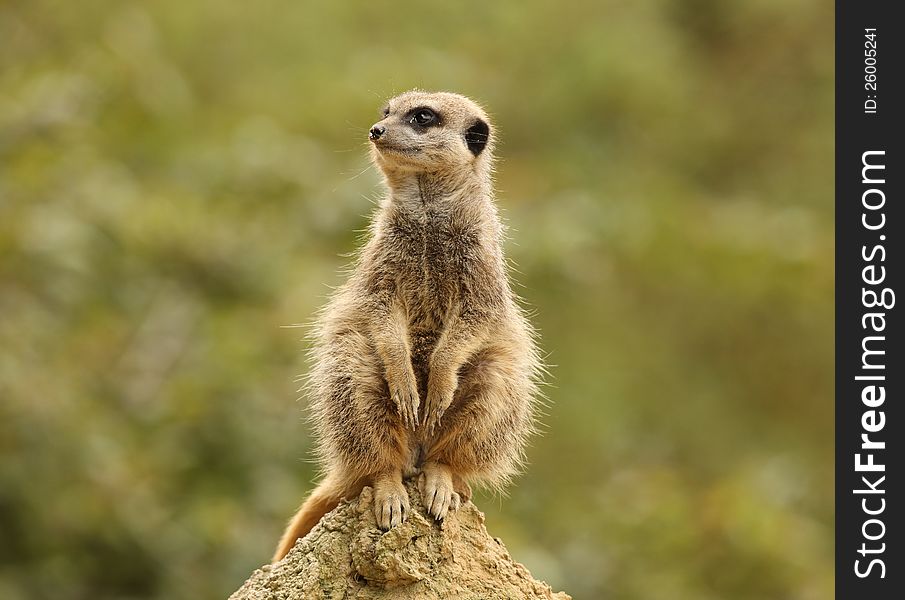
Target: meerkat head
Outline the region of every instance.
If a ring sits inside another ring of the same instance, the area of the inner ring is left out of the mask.
[[[466,97],[448,92],[431,93],[413,90],[391,99],[383,108],[380,120],[369,130],[373,160],[387,174],[440,172],[472,166],[476,168],[489,165],[493,141],[488,117],[482,108]]]

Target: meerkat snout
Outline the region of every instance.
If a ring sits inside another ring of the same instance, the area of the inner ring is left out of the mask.
[[[373,141],[377,140],[385,133],[386,129],[384,126],[374,125],[369,132],[369,139]]]

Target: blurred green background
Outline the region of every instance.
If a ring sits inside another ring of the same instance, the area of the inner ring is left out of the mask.
[[[366,134],[386,97],[413,87],[459,91],[483,102],[494,116],[499,136],[498,201],[512,231],[507,250],[553,366],[545,431],[530,448],[531,467],[504,499],[479,494],[489,527],[534,574],[579,598],[698,600],[823,600],[833,595],[833,7],[817,0],[661,0],[581,2],[241,2],[169,0],[137,2],[0,1],[0,599],[223,598],[269,557],[285,521],[311,487],[310,438],[294,378],[304,371],[302,328],[336,283],[381,190],[378,174],[368,166]]]

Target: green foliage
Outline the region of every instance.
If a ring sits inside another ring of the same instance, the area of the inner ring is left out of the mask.
[[[294,377],[304,371],[302,330],[284,327],[309,320],[330,290],[381,188],[366,159],[366,132],[385,97],[412,87],[460,91],[485,103],[498,122],[498,200],[511,227],[510,257],[553,366],[545,431],[530,450],[531,467],[504,500],[479,495],[490,528],[534,574],[580,598],[697,599],[832,598],[833,302],[833,18],[831,5],[813,0],[586,2],[327,3],[158,0],[145,3],[27,1],[0,4],[0,568],[0,597],[5,599],[170,598],[224,597],[269,556],[283,526],[315,476]]]

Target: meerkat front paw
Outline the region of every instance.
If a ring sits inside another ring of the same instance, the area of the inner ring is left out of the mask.
[[[447,516],[448,512],[458,510],[461,504],[461,497],[453,488],[453,478],[448,466],[437,463],[426,463],[423,468],[418,483],[424,505],[428,513],[437,520],[442,520]]]
[[[441,418],[452,403],[457,383],[455,376],[448,378],[431,377],[428,383],[427,398],[423,413],[423,420],[429,432],[433,432],[439,424]]]
[[[405,522],[410,511],[409,498],[399,476],[386,475],[376,479],[374,483],[374,511],[377,524],[383,531]]]
[[[400,377],[387,377],[388,384],[391,398],[394,403],[401,418],[406,427],[415,430],[419,421],[419,408],[421,403],[417,388],[417,384],[413,373],[409,373]]]

